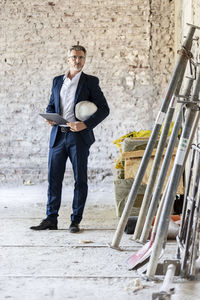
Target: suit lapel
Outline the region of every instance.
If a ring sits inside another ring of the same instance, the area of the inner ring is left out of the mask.
[[[55,103],[56,101],[56,107],[57,105],[56,109],[58,112],[59,114],[60,112],[60,91],[63,84],[64,75],[61,75],[60,78],[57,83],[55,89],[56,87],[56,99]]]
[[[75,95],[74,105],[76,105],[76,104],[78,100],[79,95],[86,79],[86,74],[82,72],[81,76],[80,77],[77,89]]]

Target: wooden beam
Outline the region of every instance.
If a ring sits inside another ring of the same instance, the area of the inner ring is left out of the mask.
[[[136,150],[138,151],[124,152],[122,154],[122,160],[127,159],[135,158],[139,158],[143,157],[145,150]],[[151,156],[155,156],[157,149],[154,149]],[[173,152],[173,155],[175,155],[177,150],[177,147],[176,147]],[[165,155],[166,149],[166,147],[163,152],[163,155]]]

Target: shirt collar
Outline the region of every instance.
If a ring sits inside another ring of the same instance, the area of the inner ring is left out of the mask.
[[[72,79],[72,80],[77,79],[75,80],[79,80],[79,79],[82,73],[82,71],[78,72]],[[69,72],[69,70],[63,77],[63,81],[67,78],[69,78],[67,76]]]

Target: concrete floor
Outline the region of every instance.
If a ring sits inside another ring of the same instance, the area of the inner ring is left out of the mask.
[[[77,234],[69,234],[68,229],[70,221],[72,188],[64,188],[62,205],[60,210],[59,225],[59,230],[38,232],[28,229],[32,225],[38,224],[45,215],[46,193],[46,185],[23,186],[14,187],[0,187],[0,216],[1,222],[0,245],[0,299],[35,300],[52,299],[56,300],[67,299],[100,300],[104,299],[127,300],[131,299],[140,300],[152,299],[152,293],[158,291],[162,283],[145,281],[136,271],[127,271],[126,259],[142,246],[132,241],[129,235],[124,234],[120,245],[124,251],[117,251],[108,247],[108,243],[111,242],[118,222],[115,213],[113,189],[112,185],[104,187],[90,187],[84,218],[81,224],[81,232]],[[175,294],[170,298],[174,300],[199,299],[200,291],[200,281],[191,282],[176,277],[174,282]],[[167,247],[165,258],[174,258],[175,250],[175,242],[171,242]],[[140,289],[136,290],[136,284],[139,280]]]

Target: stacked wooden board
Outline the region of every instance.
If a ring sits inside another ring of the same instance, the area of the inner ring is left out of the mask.
[[[122,165],[124,166],[123,173],[123,178],[115,178],[114,182],[115,192],[116,210],[116,214],[119,218],[122,213],[132,185],[134,179],[136,175],[145,151],[145,148],[148,142],[148,138],[142,137],[144,138],[127,138],[123,141],[121,149],[121,153]],[[157,149],[155,148],[152,153],[147,169],[143,178],[142,183],[139,189],[137,197],[133,208],[130,216],[136,216],[139,214],[139,210],[142,202],[145,191],[146,186],[150,175],[154,159]],[[173,167],[175,157],[177,149],[175,147],[172,157],[168,171],[163,189],[164,189],[170,174]],[[178,194],[184,194],[183,180],[181,179],[177,193]],[[161,168],[165,154],[166,148],[163,153],[162,160],[160,166]]]

